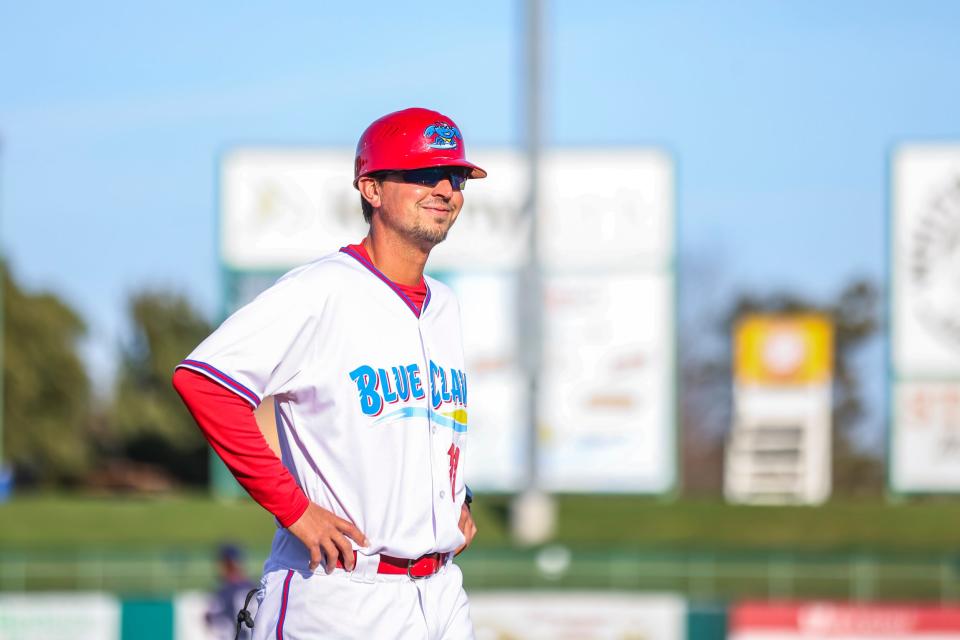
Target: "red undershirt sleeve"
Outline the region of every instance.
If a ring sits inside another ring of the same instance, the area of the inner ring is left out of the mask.
[[[284,528],[297,521],[309,506],[309,501],[290,473],[269,447],[260,430],[248,401],[199,373],[180,368],[174,372],[173,385],[181,397],[206,439],[241,485],[255,501],[275,516]]]

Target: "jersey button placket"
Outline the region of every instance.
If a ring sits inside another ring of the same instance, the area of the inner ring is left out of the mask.
[[[418,318],[417,325],[422,349],[427,380],[425,398],[427,409],[427,415],[430,431],[428,435],[428,456],[430,463],[431,497],[433,496],[436,486],[435,482],[434,439],[431,434],[436,433],[436,425],[434,421],[434,411],[431,400],[433,380],[430,371],[430,353],[426,346],[423,333],[423,320],[422,315]],[[437,501],[431,498],[431,506],[434,522],[437,518]],[[435,543],[437,538],[437,530],[434,526],[434,537]],[[441,498],[443,493],[441,489]]]

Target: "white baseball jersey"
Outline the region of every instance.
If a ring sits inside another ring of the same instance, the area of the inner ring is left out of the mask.
[[[263,397],[274,395],[282,461],[311,501],[356,524],[371,543],[360,552],[414,558],[428,553],[453,551],[465,541],[458,525],[464,494],[463,469],[467,427],[467,380],[464,368],[458,303],[450,289],[432,278],[426,278],[428,293],[420,311],[391,281],[354,250],[347,248],[287,273],[278,282],[231,316],[180,365],[198,372],[233,390],[256,407]],[[303,544],[282,527],[275,536],[271,556],[265,568],[305,568],[310,559]]]

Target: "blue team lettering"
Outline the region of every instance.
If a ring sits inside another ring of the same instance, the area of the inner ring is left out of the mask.
[[[385,405],[422,399],[426,397],[420,370],[418,364],[411,364],[378,369],[368,365],[362,365],[350,372],[349,376],[356,385],[361,409],[364,415],[374,417],[381,413]],[[467,407],[467,383],[466,376],[462,371],[452,368],[445,368],[430,360],[428,381],[431,405],[435,410],[446,404]]]
[[[466,387],[466,377],[464,373],[454,368],[447,369],[430,361],[431,402],[434,409],[438,409],[444,404],[452,404],[456,406],[467,406]]]
[[[391,368],[396,385],[398,398],[402,401],[409,401],[411,388],[409,376],[409,371],[403,366]]]
[[[358,389],[361,408],[363,413],[368,416],[374,416],[379,415],[383,407],[383,399],[377,391],[379,384],[379,378],[376,371],[373,368],[366,365],[362,365],[350,373],[350,377],[356,384]]]
[[[425,396],[422,386],[418,365],[414,364],[406,366],[407,375],[409,376],[412,394],[415,399],[423,399]]]

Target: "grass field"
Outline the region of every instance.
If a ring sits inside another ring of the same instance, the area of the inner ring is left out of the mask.
[[[506,524],[509,502],[505,496],[478,496],[474,510],[480,533],[471,549],[458,559],[470,589],[630,589],[681,593],[706,601],[744,597],[809,597],[944,600],[960,596],[960,502],[936,501],[891,505],[880,502],[837,501],[820,508],[770,508],[731,506],[718,502],[679,501],[674,503],[624,496],[560,496],[557,543],[544,549],[519,549],[510,544]],[[249,500],[223,504],[201,495],[145,497],[21,496],[0,506],[0,592],[87,590],[142,594],[167,594],[185,589],[211,589],[215,573],[212,550],[222,541],[233,540],[248,549],[247,567],[250,575],[258,575],[274,530],[273,519]],[[552,570],[558,552],[564,569]]]
[[[666,551],[760,551],[783,550],[793,552],[914,552],[952,554],[960,549],[960,501],[937,501],[891,505],[880,501],[835,501],[821,507],[746,507],[706,501],[661,502],[645,498],[617,496],[565,496],[558,498],[559,514],[557,541],[574,549],[625,548]],[[249,500],[223,504],[200,495],[180,495],[168,497],[115,497],[103,498],[57,495],[20,496],[0,506],[0,550],[21,551],[189,549],[208,548],[227,538],[255,549],[267,549],[274,529],[273,519]],[[503,496],[478,496],[474,511],[480,532],[475,542],[477,548],[502,548],[510,546],[506,523],[509,499]]]

